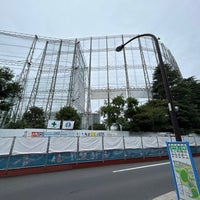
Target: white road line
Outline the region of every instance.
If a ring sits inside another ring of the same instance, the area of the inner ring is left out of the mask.
[[[146,165],[137,167],[124,169],[113,171],[113,173],[117,173],[127,171],[135,170],[140,169],[153,167],[158,166],[166,165],[170,163],[171,162],[165,162],[163,163],[154,164],[150,165]]]

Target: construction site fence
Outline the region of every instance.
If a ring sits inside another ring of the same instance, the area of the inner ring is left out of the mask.
[[[111,137],[107,136],[93,137],[82,136],[68,137],[52,137],[0,137],[0,170],[14,169],[56,165],[67,164],[73,164],[87,162],[102,162],[112,160],[139,158],[160,157],[167,156],[166,142],[175,141],[175,137],[147,137],[143,136],[139,137],[122,136],[118,137],[117,136]],[[192,136],[193,137],[186,136],[182,136],[182,140],[189,142],[192,153],[200,153],[200,137]]]

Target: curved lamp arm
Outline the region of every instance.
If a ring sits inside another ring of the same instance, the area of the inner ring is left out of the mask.
[[[140,37],[144,37],[147,36],[151,37],[154,41],[158,57],[160,66],[161,74],[164,87],[166,95],[168,101],[168,105],[170,114],[171,120],[173,127],[176,139],[176,141],[182,141],[181,135],[177,119],[176,114],[175,108],[173,102],[172,96],[171,93],[169,86],[169,82],[167,77],[165,68],[164,67],[164,63],[163,61],[161,52],[159,44],[158,39],[155,35],[147,33],[148,34],[144,34],[138,35],[132,38],[125,43],[121,45],[116,48],[116,51],[119,52],[123,49],[124,49],[125,45],[126,45],[132,41]]]

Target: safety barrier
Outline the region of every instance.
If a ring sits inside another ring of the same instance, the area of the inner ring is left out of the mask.
[[[45,137],[41,138],[25,137],[0,138],[0,171],[7,170],[27,168],[47,166],[51,166],[69,164],[76,164],[92,162],[103,162],[117,160],[126,160],[136,158],[141,158],[162,157],[167,156],[166,143],[168,141],[175,141],[175,137],[125,137],[127,136],[119,137],[109,137],[105,136],[97,137],[91,137],[77,136],[75,137]],[[184,136],[182,139],[189,142],[193,153],[200,153],[200,137],[190,137]]]

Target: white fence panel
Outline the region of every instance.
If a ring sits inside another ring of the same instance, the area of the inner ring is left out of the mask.
[[[51,137],[49,147],[49,153],[62,152],[77,152],[77,137]]]
[[[176,141],[175,137],[127,137],[129,136],[121,137],[123,136],[117,137],[111,137],[107,136],[101,137],[79,137],[78,141],[78,137],[66,137],[51,137],[49,145],[49,153],[58,152],[77,152],[77,148],[80,151],[102,151],[104,148],[105,150],[124,149],[151,148],[166,147],[166,142]],[[22,154],[41,153],[46,153],[48,144],[48,138],[44,137],[45,138],[16,137],[12,151],[12,155]],[[12,143],[14,138],[0,138],[0,155],[9,155],[10,151],[12,147]],[[196,146],[194,145],[200,146],[200,137],[182,136],[183,141],[188,141],[190,144],[190,146]],[[79,141],[79,145],[78,142]]]
[[[169,137],[158,137],[158,143],[159,147],[167,147],[166,142],[171,142],[171,138]]]
[[[48,138],[37,138],[21,137],[17,137],[15,141],[15,142],[12,154],[14,155],[21,154],[41,153],[46,153],[47,150]]]
[[[171,141],[174,142],[176,142],[176,138],[173,136],[172,138],[171,136]]]
[[[133,149],[142,148],[142,146],[141,137],[124,137],[125,149]]]
[[[100,150],[100,152],[103,148],[102,147],[102,137],[80,137],[79,140],[79,151],[96,151]]]
[[[107,150],[120,149],[124,149],[123,141],[123,137],[104,137],[104,149]]]
[[[0,138],[0,155],[9,155],[12,144],[13,138]]]
[[[200,137],[195,137],[196,145],[199,146],[200,146]]]
[[[193,137],[186,136],[182,136],[182,140],[188,142],[189,142],[190,146],[195,146],[196,145],[195,142],[195,138]]]
[[[143,148],[157,148],[158,146],[157,137],[142,137],[143,143]]]

